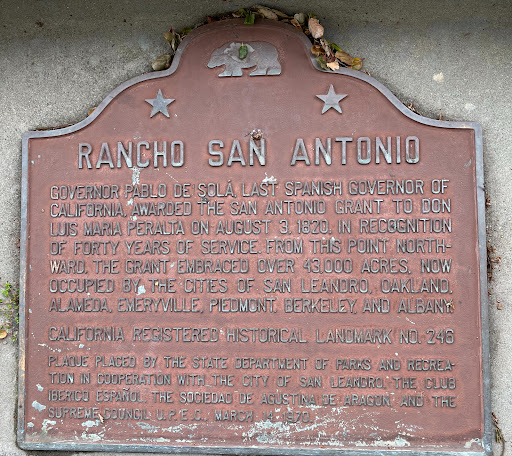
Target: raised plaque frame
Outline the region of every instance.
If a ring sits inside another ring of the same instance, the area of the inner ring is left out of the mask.
[[[483,381],[484,426],[482,443],[484,453],[480,452],[423,451],[419,452],[404,448],[399,450],[393,449],[358,450],[336,449],[331,448],[311,450],[294,448],[214,447],[158,445],[146,445],[87,443],[42,443],[26,442],[24,433],[25,413],[25,350],[27,334],[27,311],[25,301],[26,277],[28,265],[27,249],[28,175],[29,163],[28,148],[29,140],[36,138],[47,138],[65,135],[81,130],[95,120],[114,98],[129,87],[144,81],[167,77],[177,70],[182,55],[187,46],[192,40],[212,27],[228,30],[234,21],[225,21],[210,26],[199,28],[186,37],[178,48],[171,67],[164,71],[146,74],[133,78],[114,89],[88,117],[77,124],[55,130],[41,131],[32,131],[24,134],[22,146],[21,246],[20,257],[20,316],[19,339],[18,418],[18,441],[21,448],[32,450],[144,452],[156,453],[161,452],[213,454],[255,454],[284,455],[299,454],[303,455],[336,454],[344,453],[362,456],[394,456],[398,454],[405,454],[450,456],[456,454],[463,456],[474,456],[491,453],[492,428],[490,394],[489,337],[487,302],[487,282],[485,208],[482,131],[479,123],[432,120],[414,113],[401,103],[385,86],[365,73],[343,68],[333,72],[364,81],[380,91],[401,113],[420,124],[442,128],[457,129],[473,129],[475,137],[476,183],[477,206],[481,319],[481,334]],[[311,42],[301,33],[295,32],[308,50]],[[286,25],[265,22],[257,27],[291,27]],[[315,58],[311,56],[311,63],[319,72],[326,72],[318,64]]]

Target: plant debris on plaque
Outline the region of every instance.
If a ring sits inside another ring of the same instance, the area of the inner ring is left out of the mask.
[[[344,51],[337,45],[328,41],[324,37],[324,28],[319,21],[314,15],[310,15],[308,21],[308,27],[304,32],[309,35],[312,42],[311,53],[317,57],[318,64],[325,70],[335,71],[341,67],[348,67],[357,70],[361,70],[363,63],[361,58],[357,57],[354,58]]]
[[[253,130],[245,135],[245,136],[249,136],[250,135],[252,139],[258,141],[262,139],[263,137],[263,132],[259,129],[253,129]]]
[[[242,43],[242,44],[239,49],[239,57],[242,61],[243,60],[247,57],[248,53],[248,47]]]
[[[359,57],[353,57],[334,43],[327,41],[324,37],[324,28],[315,15],[301,12],[290,15],[276,9],[257,4],[250,7],[217,16],[208,16],[202,23],[197,24],[194,28],[217,21],[235,18],[243,18],[246,25],[253,25],[258,17],[288,23],[305,33],[312,43],[311,51],[313,55],[317,57],[317,61],[321,68],[327,71],[334,71],[342,67],[347,67],[357,70],[362,70],[363,60]],[[153,71],[161,71],[169,68],[176,51],[181,41],[193,28],[186,28],[177,33],[172,27],[169,32],[163,34],[170,48],[170,52],[160,55],[152,64]],[[241,45],[238,57],[243,60],[246,47],[243,51]]]

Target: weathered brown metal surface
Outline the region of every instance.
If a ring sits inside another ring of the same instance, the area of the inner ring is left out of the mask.
[[[476,124],[437,123],[409,113],[375,81],[354,72],[322,73],[312,66],[304,40],[292,28],[265,23],[250,28],[237,22],[206,27],[194,33],[167,76],[127,83],[115,97],[81,125],[58,132],[28,134],[25,141],[26,236],[23,263],[24,318],[20,442],[26,448],[160,451],[175,448],[205,451],[287,453],[317,450],[483,452],[483,403],[480,258],[478,236]],[[248,42],[259,59],[239,62],[222,46]],[[119,151],[132,148],[132,167]],[[263,139],[250,142],[252,130],[261,130]],[[258,69],[271,75],[250,75],[258,60]],[[221,77],[226,62],[234,75]]]

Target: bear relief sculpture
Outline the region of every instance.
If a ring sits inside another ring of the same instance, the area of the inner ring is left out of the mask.
[[[223,72],[219,74],[219,77],[238,76],[243,76],[242,68],[247,68],[256,67],[250,74],[250,76],[277,75],[281,74],[281,66],[278,60],[278,56],[277,49],[271,44],[264,42],[256,42],[244,43],[247,47],[248,53],[244,59],[239,59],[239,50],[243,43],[238,42],[227,43],[213,51],[208,64],[209,69],[224,65],[225,67]]]

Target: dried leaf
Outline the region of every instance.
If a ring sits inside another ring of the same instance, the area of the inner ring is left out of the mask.
[[[253,130],[245,136],[250,135],[252,139],[257,140],[261,140],[263,137],[263,132],[259,129],[253,129]]]
[[[304,13],[297,13],[294,15],[294,19],[301,25],[304,25],[306,20],[306,17]]]
[[[302,27],[299,22],[295,19],[291,19],[293,20],[290,20],[290,23],[300,30],[302,31]]]
[[[414,104],[415,103],[410,102],[406,107],[415,113],[420,115],[419,111],[416,108]]]
[[[91,108],[88,112],[87,115],[88,116],[89,116],[95,111],[96,107]]]
[[[254,25],[255,19],[255,14],[253,13],[249,13],[245,15],[244,25]]]
[[[290,18],[290,16],[279,10],[271,8],[271,11],[276,14],[279,18],[285,19]]]
[[[339,63],[335,60],[331,62],[329,62],[327,63],[327,67],[334,71],[335,70],[339,69]]]
[[[1,340],[7,337],[7,331],[3,329],[1,329],[0,332],[0,340]]]
[[[329,50],[328,54],[326,51],[325,59],[327,63],[332,62],[337,62],[336,58],[333,53]]]
[[[335,57],[342,63],[346,65],[351,67],[354,63],[354,58],[353,58],[347,53],[341,50],[335,53]]]
[[[335,57],[329,44],[329,42],[322,38],[320,40],[320,44],[322,47],[326,56],[326,61],[327,61],[331,62],[335,60]]]
[[[328,67],[326,62],[324,56],[319,56],[317,59],[317,61],[321,68],[327,71],[329,71],[329,67]]]
[[[311,17],[308,22],[308,27],[313,38],[318,39],[322,38],[324,33],[324,29],[322,25],[320,25],[319,20]]]
[[[311,48],[311,52],[313,55],[318,57],[319,56],[326,53],[325,52],[324,49],[319,45],[313,45]]]
[[[152,63],[152,67],[154,71],[159,71],[164,70],[170,67],[171,58],[171,54],[162,54]]]
[[[275,13],[269,8],[259,5],[255,5],[255,7],[256,11],[264,17],[268,19],[274,20],[278,20],[278,17],[276,13]]]
[[[247,45],[244,45],[242,44],[239,49],[239,58],[242,60],[246,58],[248,54],[248,49]]]
[[[180,35],[175,32],[173,28],[171,28],[169,32],[166,32],[163,34],[169,46],[172,50],[174,54],[178,47],[181,41]]]
[[[357,70],[361,70],[362,66],[363,66],[363,62],[361,58],[357,57],[356,56],[353,60],[353,64],[351,66],[352,69]]]

